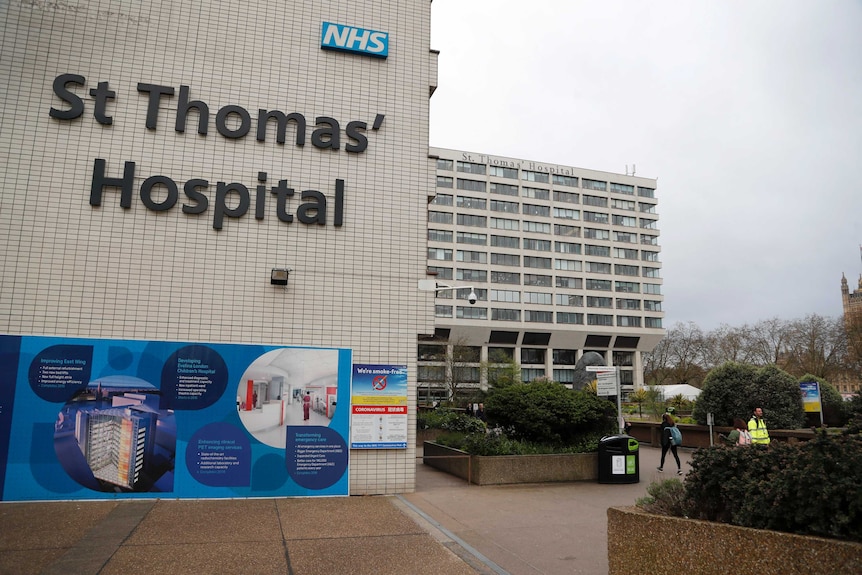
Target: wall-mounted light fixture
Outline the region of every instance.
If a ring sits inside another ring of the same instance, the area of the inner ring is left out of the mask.
[[[271,271],[271,284],[274,285],[286,286],[288,284],[288,280],[291,269],[289,268],[273,268]]]

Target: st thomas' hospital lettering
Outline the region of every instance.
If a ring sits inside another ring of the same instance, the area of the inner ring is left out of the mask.
[[[136,163],[125,160],[121,175],[109,176],[109,171],[116,168],[101,157],[94,161],[90,199],[91,206],[100,206],[106,188],[120,188],[120,207],[131,208]],[[216,182],[213,227],[221,230],[225,217],[240,218],[248,212],[251,202],[250,188],[239,182]],[[288,113],[260,108],[257,117],[256,141],[266,142],[268,127],[275,123],[277,144],[285,144],[288,125],[292,123],[295,129],[295,145],[302,148],[305,144],[307,123],[305,116],[297,112]],[[179,185],[168,176],[154,175],[145,179],[139,189],[141,201],[150,211],[167,211],[174,207],[179,199]],[[61,74],[54,79],[53,88],[55,95],[68,105],[68,109],[51,108],[48,115],[59,120],[74,120],[84,115],[85,104],[82,98],[70,90],[70,86],[86,86],[86,77],[74,74]],[[242,106],[226,105],[217,110],[215,121],[216,131],[225,138],[240,139],[251,133],[252,115]],[[179,133],[185,132],[189,110],[193,110],[198,116],[198,134],[205,136],[209,133],[209,107],[204,101],[189,101],[189,86],[180,86],[174,128]],[[296,219],[303,224],[326,225],[327,197],[318,190],[301,190],[298,195],[304,202],[296,208]],[[311,145],[318,149],[341,150],[341,124],[333,117],[317,116],[311,138]],[[160,108],[163,98],[174,97],[174,87],[138,82],[137,91],[147,96],[146,128],[153,131],[157,129]],[[208,211],[210,199],[203,192],[211,187],[207,179],[190,179],[183,186],[183,193],[192,203],[181,206],[184,214],[199,214]],[[93,118],[100,124],[111,127],[114,118],[108,113],[108,103],[118,97],[103,80],[88,91],[94,102]],[[280,222],[291,223],[295,217],[288,212],[288,201],[297,193],[284,178],[268,190],[276,199],[276,214]],[[367,123],[359,120],[347,122],[345,152],[358,154],[368,148]],[[333,226],[343,226],[345,180],[335,179],[334,190]],[[256,219],[265,219],[267,185],[256,185],[254,215]],[[385,116],[377,113],[371,127],[372,132],[381,129]],[[158,187],[164,197],[160,202],[153,199],[153,191]],[[267,182],[268,173],[260,171],[257,176],[260,184]]]
[[[470,162],[484,163],[491,166],[522,169],[532,171],[570,176],[576,174],[572,168],[560,166],[549,166],[530,161],[526,162],[516,161],[509,159],[504,159],[482,154],[477,155],[466,153],[462,153],[462,160]]]

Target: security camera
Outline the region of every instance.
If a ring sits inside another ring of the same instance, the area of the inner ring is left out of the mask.
[[[468,302],[472,305],[476,304],[478,298],[475,292],[476,291],[471,291],[468,296]]]

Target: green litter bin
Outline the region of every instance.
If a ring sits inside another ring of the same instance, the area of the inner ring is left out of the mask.
[[[639,442],[634,438],[624,434],[603,437],[600,441],[598,449],[598,482],[610,484],[627,484],[639,482]]]

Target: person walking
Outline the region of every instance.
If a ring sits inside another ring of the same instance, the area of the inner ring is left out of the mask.
[[[748,445],[752,443],[752,438],[745,422],[740,418],[735,418],[733,424],[734,429],[730,432],[726,438],[726,443],[729,445]]]
[[[763,417],[763,411],[761,407],[756,407],[752,416],[748,423],[748,429],[751,435],[752,443],[758,445],[769,445],[770,439],[766,423]]]
[[[663,472],[663,468],[665,461],[666,453],[670,450],[677,464],[678,468],[677,474],[682,476],[681,464],[676,445],[673,442],[670,429],[676,426],[675,422],[672,416],[667,412],[662,415],[661,432],[661,443],[662,449],[660,466],[656,469],[660,472]]]
[[[304,395],[302,399],[303,419],[308,421],[310,417],[310,412],[311,404],[312,400],[310,396],[310,391],[307,391],[305,397]]]

